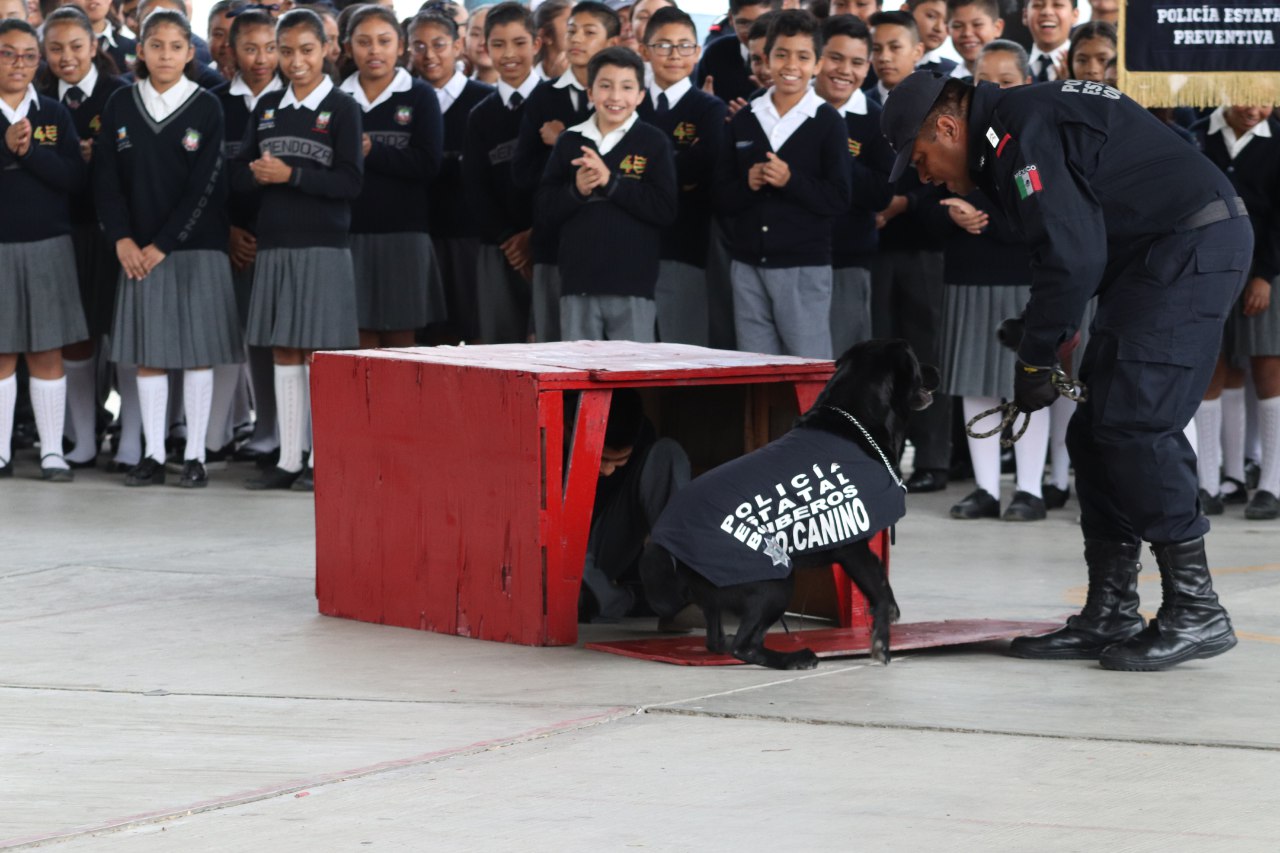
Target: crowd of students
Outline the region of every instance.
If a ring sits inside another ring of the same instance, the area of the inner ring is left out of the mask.
[[[1012,386],[1013,355],[998,346],[995,329],[1027,304],[1031,258],[1014,224],[979,194],[959,199],[908,174],[894,186],[886,180],[893,155],[879,130],[880,107],[915,69],[1010,86],[1071,78],[1099,88],[1115,84],[1115,5],[1096,0],[1093,20],[1080,26],[1074,0],[1032,0],[1017,14],[1004,14],[997,0],[915,0],[892,12],[869,0],[734,0],[706,43],[674,0],[544,0],[534,11],[510,1],[468,12],[451,0],[431,0],[407,23],[383,5],[260,6],[222,0],[210,10],[207,43],[192,32],[182,0],[74,0],[58,9],[0,0],[0,194],[0,467],[9,476],[19,355],[24,355],[43,478],[63,482],[99,458],[103,393],[114,384],[122,400],[112,464],[130,485],[205,485],[208,467],[227,458],[258,460],[264,470],[248,487],[311,489],[308,360],[315,350],[447,342],[495,343],[589,339],[678,342],[829,359],[865,337],[902,337],[943,370],[945,396],[912,425],[914,493],[946,488],[966,451],[977,487],[950,510],[953,518],[1037,520],[1069,500],[1068,400],[1036,414],[1016,447],[1016,492],[1001,511],[999,444],[953,440],[957,424],[995,406]],[[1229,329],[1220,373],[1198,417],[1204,511],[1247,500],[1249,459],[1261,465],[1249,517],[1280,516],[1280,313],[1268,299],[1280,266],[1280,130],[1268,107],[1228,106],[1212,112],[1164,111],[1154,117],[1204,150],[1240,187],[1260,236],[1250,284]]]

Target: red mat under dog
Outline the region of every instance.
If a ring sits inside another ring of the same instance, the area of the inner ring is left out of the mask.
[[[1004,621],[980,619],[916,623],[893,626],[891,633],[891,651],[898,651],[968,644],[1047,632],[1061,626],[1060,622]],[[710,666],[737,665],[743,663],[730,656],[707,652],[704,633],[696,632],[687,636],[624,641],[588,643],[584,648],[630,657],[687,666]],[[788,653],[808,646],[820,658],[864,655],[870,652],[870,634],[866,628],[830,628],[782,633],[769,633],[766,647]]]

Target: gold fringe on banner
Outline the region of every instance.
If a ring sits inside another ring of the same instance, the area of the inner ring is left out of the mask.
[[[1215,108],[1224,105],[1247,106],[1280,105],[1280,72],[1196,73],[1127,71],[1125,39],[1127,2],[1119,3],[1118,89],[1144,106],[1157,108],[1180,107]]]

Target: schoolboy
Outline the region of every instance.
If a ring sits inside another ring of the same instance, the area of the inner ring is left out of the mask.
[[[953,45],[964,61],[952,72],[952,76],[962,79],[974,77],[978,60],[984,45],[1002,37],[1005,25],[997,0],[947,0],[948,27]]]
[[[868,22],[871,15],[881,10],[883,4],[882,0],[831,0],[830,7],[830,17],[837,17],[841,15],[850,14],[860,18],[863,22]]]
[[[566,128],[579,124],[589,116],[592,108],[587,91],[589,61],[602,50],[617,44],[621,30],[620,18],[610,7],[595,0],[582,0],[572,8],[566,27],[568,69],[558,79],[545,81],[536,88],[526,104],[512,165],[516,186],[530,190],[536,189],[558,137]],[[535,217],[532,245],[533,257],[533,319],[535,338],[539,341],[560,341],[559,317],[560,277],[557,267],[557,236],[555,230]]]
[[[585,121],[567,129],[556,142],[537,194],[537,219],[558,231],[562,292],[560,299],[561,327],[565,339],[654,341],[655,315],[654,295],[661,244],[661,229],[675,222],[677,211],[677,182],[671,146],[663,132],[641,121],[635,111],[644,96],[644,68],[641,59],[627,48],[611,47],[599,52],[588,65],[588,89],[595,111]]]
[[[1080,18],[1077,0],[1028,0],[1023,13],[1023,21],[1031,33],[1033,44],[1030,54],[1031,71],[1036,82],[1044,82],[1059,79],[1058,70],[1068,51],[1071,31]]]
[[[809,87],[823,46],[818,22],[808,11],[781,11],[772,26],[767,48],[774,85],[730,120],[718,163],[714,200],[722,213],[734,216],[730,241],[735,325],[739,350],[825,358],[832,356],[829,316],[832,284],[832,221],[848,209],[851,199],[851,170],[846,126],[839,113]]]
[[[916,24],[925,51],[923,56],[916,66],[916,70],[937,71],[944,74],[951,74],[958,64],[955,60],[942,54],[941,49],[948,38],[947,17],[947,0],[912,0],[908,3],[904,3],[902,9],[910,12]]]
[[[746,98],[758,87],[750,80],[748,39],[752,24],[763,14],[781,9],[783,0],[730,0],[729,9],[733,32],[722,36],[709,43],[699,63],[695,81],[697,87],[705,90],[709,85],[716,96],[728,103],[740,98]]]
[[[504,2],[489,9],[484,28],[485,47],[499,75],[497,90],[473,109],[469,118],[462,162],[466,197],[481,237],[477,265],[477,294],[481,340],[485,343],[514,343],[527,341],[531,292],[532,260],[530,249],[533,215],[533,191],[517,188],[512,171],[512,159],[525,107],[540,80],[533,69],[541,45],[532,14],[519,2]]]
[[[910,13],[900,12],[879,12],[871,16],[868,23],[872,30],[872,64],[878,79],[876,86],[868,91],[868,95],[882,107],[893,88],[913,72],[924,55],[924,48],[914,19]]]
[[[756,87],[746,101],[759,95],[761,91],[770,87],[773,81],[768,69],[768,60],[765,49],[770,25],[778,13],[771,11],[759,16],[752,25],[748,33],[747,41],[748,63],[752,82]],[[745,101],[739,102],[739,106],[744,105]]]
[[[871,338],[871,265],[878,243],[875,215],[891,201],[892,188],[887,179],[893,160],[892,150],[880,131],[880,108],[860,89],[870,64],[871,32],[863,21],[849,14],[828,18],[822,25],[823,51],[814,80],[814,91],[843,116],[847,130],[848,153],[852,165],[853,193],[850,208],[835,220],[833,228],[833,281],[830,317],[833,355],[837,357],[854,344]]]
[[[657,9],[646,23],[646,39],[641,52],[652,69],[653,80],[639,109],[641,119],[665,133],[673,146],[679,189],[679,212],[674,224],[663,230],[658,282],[655,292],[659,339],[665,342],[707,345],[709,338],[709,308],[706,276],[714,155],[719,149],[728,107],[718,98],[694,87],[690,78],[700,54],[695,25],[689,14],[670,6]]]

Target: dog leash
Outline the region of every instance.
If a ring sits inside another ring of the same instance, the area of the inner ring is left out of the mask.
[[[1014,429],[1010,439],[1000,438],[1001,447],[1010,448],[1025,434],[1028,427],[1031,414],[1020,410],[1014,402],[1002,402],[997,406],[979,413],[967,422],[965,427],[967,435],[976,439],[982,439],[1001,434],[1007,428],[1014,428],[1020,413],[1023,417],[1020,426]],[[1051,382],[1060,395],[1073,402],[1082,402],[1088,399],[1088,389],[1083,383],[1070,377],[1059,366],[1052,369]],[[1001,415],[1000,420],[996,427],[984,432],[976,432],[975,427],[977,423],[995,414]]]
[[[905,491],[907,486],[898,475],[885,454],[867,431],[854,416],[839,408],[831,405],[825,405],[823,407],[841,415],[852,423],[861,433],[880,457],[884,465],[890,474],[895,484]]]

